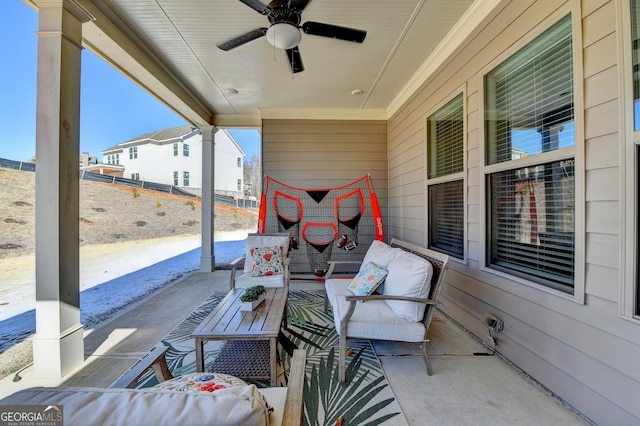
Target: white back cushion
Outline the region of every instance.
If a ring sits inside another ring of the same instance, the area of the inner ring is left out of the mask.
[[[394,248],[383,242],[375,239],[371,244],[366,253],[360,268],[361,269],[370,262],[382,268],[387,269],[393,257],[402,250],[398,248]]]
[[[429,293],[433,272],[433,268],[430,262],[414,254],[398,249],[401,251],[396,253],[387,267],[388,273],[385,283],[383,294],[388,295],[427,298]],[[408,321],[415,322],[421,321],[423,317],[426,305],[417,302],[385,300],[387,304],[395,313]]]
[[[272,247],[282,246],[283,257],[287,257],[289,246],[289,242],[290,240],[288,236],[258,235],[249,235],[246,240],[244,273],[252,272],[252,257],[249,251],[251,248]]]

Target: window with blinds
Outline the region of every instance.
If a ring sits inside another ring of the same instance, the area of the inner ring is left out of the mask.
[[[632,47],[632,71],[633,81],[634,131],[640,131],[640,40],[640,2],[633,0],[631,2],[631,25]]]
[[[632,70],[631,68],[633,84],[633,112],[634,116],[633,127],[634,132],[633,139],[635,154],[635,174],[633,194],[629,194],[629,199],[635,199],[634,211],[630,215],[631,217],[635,216],[635,239],[633,243],[635,252],[635,269],[631,272],[635,274],[635,288],[631,290],[625,288],[625,293],[628,292],[636,297],[629,297],[634,300],[632,308],[625,308],[630,313],[640,317],[640,272],[640,247],[638,243],[640,232],[640,221],[637,214],[640,210],[640,175],[637,170],[640,163],[640,1],[636,0],[631,0],[630,4],[631,18],[631,50]]]
[[[487,263],[491,268],[524,278],[567,293],[573,293],[575,270],[575,162],[572,149],[566,149],[574,146],[574,102],[571,17],[568,15],[485,76],[485,164],[493,166],[486,177],[487,193]],[[552,160],[535,165],[535,156],[542,153],[552,153]]]
[[[428,188],[428,247],[451,255],[460,258],[464,258],[464,124],[463,94],[460,94],[427,118],[427,170],[429,178],[427,182]]]

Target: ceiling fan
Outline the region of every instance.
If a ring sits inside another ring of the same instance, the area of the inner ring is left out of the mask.
[[[216,45],[221,49],[227,51],[240,46],[265,35],[270,44],[277,48],[285,50],[294,74],[304,70],[298,45],[301,40],[300,30],[307,34],[333,38],[360,43],[364,42],[367,32],[363,30],[309,21],[300,25],[302,12],[311,0],[273,0],[266,6],[258,0],[238,0],[268,18],[271,25],[267,27],[258,28]]]

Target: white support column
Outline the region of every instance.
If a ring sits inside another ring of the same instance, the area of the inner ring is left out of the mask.
[[[202,209],[201,213],[202,217],[201,236],[202,240],[201,247],[201,266],[200,270],[203,272],[213,272],[215,268],[214,237],[214,187],[215,145],[215,134],[218,129],[214,126],[201,126],[202,136]]]
[[[72,0],[36,0],[39,11],[37,84],[36,159],[36,331],[33,341],[34,376],[42,378],[60,378],[84,362],[83,330],[80,321],[79,272],[79,149],[80,87],[82,24],[92,18]]]

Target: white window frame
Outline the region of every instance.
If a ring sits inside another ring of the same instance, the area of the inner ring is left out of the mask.
[[[481,271],[502,278],[494,281],[497,287],[509,292],[514,292],[537,303],[548,303],[543,294],[551,294],[583,305],[585,298],[585,219],[585,193],[584,176],[585,170],[584,147],[584,121],[582,111],[584,111],[583,88],[582,28],[580,2],[573,2],[568,6],[562,7],[548,17],[532,30],[497,57],[481,71],[482,79],[497,66],[508,59],[567,15],[571,14],[574,84],[574,133],[575,143],[572,147],[490,165],[486,165],[485,156],[487,142],[484,129],[485,105],[485,88],[482,82],[479,106],[481,159],[480,164],[480,222],[481,226],[480,265]],[[530,280],[489,267],[487,259],[490,232],[487,223],[488,196],[487,177],[493,173],[543,164],[573,157],[575,162],[575,222],[574,257],[575,265],[573,295]]]
[[[189,144],[185,143],[183,143],[183,150],[182,148],[183,153],[183,157],[189,157],[190,148]]]
[[[429,203],[429,190],[430,186],[456,181],[462,180],[463,184],[463,204],[464,208],[463,219],[463,254],[461,258],[451,255],[449,260],[467,265],[468,247],[468,215],[467,166],[467,95],[465,85],[453,91],[426,115],[424,131],[425,133],[425,152],[424,156],[425,160],[425,209],[426,213],[425,222],[425,247],[429,247],[430,218]],[[462,96],[463,116],[463,167],[461,172],[443,176],[431,178],[429,176],[429,156],[428,143],[429,139],[428,130],[428,118],[460,95]],[[437,247],[432,247],[433,250],[439,251]]]
[[[179,186],[179,171],[173,171],[173,186]]]
[[[620,256],[619,275],[619,290],[620,300],[618,305],[620,317],[632,320],[640,320],[638,301],[638,292],[640,292],[640,266],[637,261],[638,249],[639,215],[636,203],[640,201],[637,194],[640,190],[636,179],[640,178],[640,165],[638,161],[636,149],[640,149],[640,131],[634,130],[633,67],[632,49],[631,0],[618,0],[616,6],[617,16],[618,40],[620,64],[617,69],[620,83],[619,103],[620,129],[621,140],[627,143],[620,143],[620,161],[621,181],[620,235],[620,252],[624,254]]]
[[[242,167],[242,159],[241,157],[237,157],[237,166],[238,168]]]
[[[183,171],[183,186],[185,187],[189,187],[190,185],[190,172],[188,171]]]
[[[179,147],[177,142],[174,142],[173,145],[173,156],[178,156],[179,152]]]

